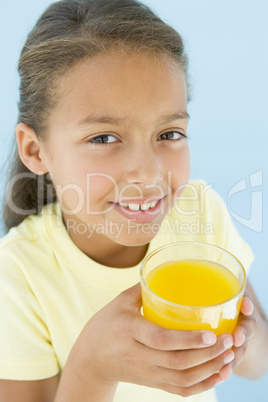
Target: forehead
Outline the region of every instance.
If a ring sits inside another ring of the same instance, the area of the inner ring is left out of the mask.
[[[59,101],[57,111],[68,115],[68,119],[72,118],[81,119],[90,112],[105,112],[118,115],[126,113],[131,116],[141,112],[146,113],[153,111],[158,114],[160,108],[166,108],[165,113],[171,109],[186,110],[187,98],[187,90],[184,72],[179,65],[165,56],[161,55],[138,52],[127,53],[122,51],[113,52],[100,54],[94,57],[86,59],[78,63],[60,78],[58,80],[56,87],[57,96]]]

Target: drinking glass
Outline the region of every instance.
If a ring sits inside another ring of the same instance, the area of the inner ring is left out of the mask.
[[[141,281],[143,312],[144,317],[155,323],[167,328],[186,330],[211,330],[217,335],[224,333],[232,333],[237,323],[246,282],[246,272],[240,261],[233,255],[227,251],[214,245],[195,242],[179,242],[160,247],[148,255],[142,263],[140,273]],[[236,286],[234,293],[225,298],[223,290],[225,285],[235,281]],[[163,272],[157,284],[157,292],[151,289],[153,281],[154,269]],[[187,299],[187,303],[170,301],[170,295],[176,297],[183,293]],[[172,274],[169,278],[167,266],[171,268]],[[186,276],[191,268],[190,280]],[[197,303],[200,298],[203,302]]]

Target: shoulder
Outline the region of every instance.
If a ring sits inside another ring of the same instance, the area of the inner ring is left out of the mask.
[[[40,223],[40,216],[38,215],[36,216],[31,216],[27,218],[21,223],[17,226],[10,229],[8,233],[3,237],[0,240],[0,250],[4,250],[8,248],[9,248],[9,246],[20,241],[28,241],[30,242],[35,240],[38,236],[38,223]]]
[[[40,253],[43,248],[42,244],[47,246],[46,237],[45,222],[48,211],[47,205],[45,206],[42,211],[39,215],[32,215],[28,217],[21,223],[17,226],[12,228],[5,236],[0,239],[0,261],[6,260],[21,261],[22,257],[28,254],[31,255],[34,250],[40,250]]]

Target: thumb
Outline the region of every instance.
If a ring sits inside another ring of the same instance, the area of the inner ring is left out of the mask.
[[[136,301],[141,300],[141,285],[139,281],[138,283],[131,287],[126,290],[125,292],[129,294],[129,296],[136,300]]]
[[[137,308],[137,304],[139,308],[140,308],[142,304],[141,289],[141,285],[139,281],[138,283],[124,291],[123,294],[128,298],[129,302],[133,303]]]

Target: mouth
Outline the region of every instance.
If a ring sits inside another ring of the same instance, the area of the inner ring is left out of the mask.
[[[164,201],[166,197],[152,201],[153,200],[135,200],[135,202],[128,200],[130,202],[124,202],[114,203],[115,209],[118,212],[126,218],[137,223],[149,223],[153,221],[163,212],[164,208]]]
[[[136,211],[134,212],[141,211],[146,211],[150,209],[152,209],[156,206],[159,201],[160,200],[149,203],[137,204],[139,203],[118,203],[120,207],[126,208],[130,210],[131,211]]]

